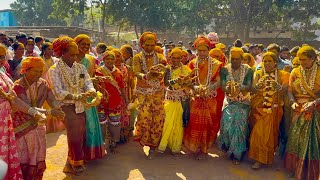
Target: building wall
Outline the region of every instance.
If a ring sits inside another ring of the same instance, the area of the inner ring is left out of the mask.
[[[17,22],[11,10],[3,10],[1,11],[0,12],[0,27],[16,26],[17,26]]]

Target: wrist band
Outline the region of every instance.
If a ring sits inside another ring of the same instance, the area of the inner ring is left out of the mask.
[[[38,112],[35,108],[31,107],[28,109],[28,114],[34,117],[35,117],[36,114],[38,114]]]

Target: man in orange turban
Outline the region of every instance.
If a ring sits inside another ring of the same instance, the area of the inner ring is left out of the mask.
[[[133,58],[133,72],[137,78],[136,91],[136,95],[140,103],[139,108],[139,113],[137,118],[136,127],[135,132],[134,130],[135,141],[139,142],[142,146],[149,146],[150,148],[149,154],[148,158],[153,158],[155,151],[160,143],[161,137],[164,121],[164,109],[163,105],[164,97],[164,90],[160,82],[163,81],[163,74],[165,73],[160,70],[156,71],[149,71],[153,67],[161,67],[160,63],[165,61],[164,57],[160,54],[155,51],[157,40],[157,35],[151,32],[144,32],[140,38],[140,46],[142,47],[143,51],[137,54]]]
[[[211,57],[220,61],[221,63],[222,61],[223,66],[226,65],[227,61],[226,63],[226,59],[225,55],[221,49],[217,48],[212,48],[214,49],[211,49],[209,53],[210,57]]]
[[[63,171],[66,173],[80,174],[84,169],[84,140],[86,129],[86,122],[85,105],[87,102],[87,98],[91,97],[94,98],[96,94],[95,89],[86,68],[82,65],[75,62],[79,53],[78,47],[75,41],[69,37],[65,36],[57,39],[53,42],[53,47],[55,54],[61,59],[48,70],[48,78],[54,94],[56,98],[64,104],[61,108],[64,112],[66,114],[64,122],[65,128],[66,126],[68,145],[68,158],[65,167]]]
[[[27,57],[22,61],[21,66],[21,74],[23,74],[28,70],[31,68],[34,68],[36,70],[43,70],[43,66],[45,65],[44,60],[40,57]]]
[[[189,123],[185,129],[184,142],[185,147],[193,153],[194,153],[197,159],[203,159],[206,155],[213,142],[216,140],[220,125],[221,114],[221,110],[223,103],[224,95],[222,91],[220,92],[217,91],[220,84],[220,70],[222,63],[214,59],[209,56],[210,42],[208,38],[202,36],[197,38],[194,42],[194,46],[196,47],[198,57],[189,62],[189,66],[192,70],[196,69],[196,75],[198,76],[195,80],[194,88],[196,92],[195,97],[191,100],[190,105],[190,119]]]

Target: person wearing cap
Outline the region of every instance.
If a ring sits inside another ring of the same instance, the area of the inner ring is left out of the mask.
[[[163,105],[164,97],[164,89],[160,82],[163,81],[165,67],[164,69],[162,65],[158,65],[163,61],[164,61],[163,57],[154,51],[157,41],[157,37],[155,33],[149,32],[144,32],[140,38],[140,44],[143,51],[137,54],[133,58],[133,72],[137,78],[136,93],[139,103],[139,108],[138,106],[139,113],[137,118],[136,127],[134,133],[134,137],[135,141],[140,143],[141,146],[149,146],[150,148],[148,158],[151,159],[154,157],[155,150],[158,148],[161,138],[163,128],[164,118],[164,109]]]
[[[227,103],[223,110],[223,113],[221,121],[220,134],[218,140],[218,144],[219,148],[226,152],[228,156],[232,159],[234,164],[239,164],[243,157],[247,149],[247,140],[249,136],[248,120],[250,109],[250,94],[253,77],[253,71],[250,66],[242,63],[243,56],[244,52],[241,48],[233,47],[230,52],[230,61],[231,63],[222,68],[220,72],[222,90],[226,93],[226,97]]]
[[[292,70],[290,77],[290,81],[288,94],[293,112],[293,117],[290,126],[289,135],[284,162],[285,168],[291,172],[291,176],[300,179],[315,180],[320,178],[320,171],[319,167],[320,161],[320,155],[319,151],[320,147],[320,113],[319,115],[320,107],[320,68],[315,49],[310,46],[303,46],[298,50],[297,55],[301,63],[299,67]]]
[[[251,111],[249,119],[249,123],[251,131],[249,143],[249,158],[255,161],[251,168],[258,169],[264,164],[268,165],[273,164],[274,154],[278,145],[279,126],[283,115],[284,98],[287,93],[289,82],[289,73],[278,69],[277,66],[278,56],[272,52],[266,52],[263,56],[263,61],[262,68],[255,71],[252,90],[253,95],[251,99]]]
[[[85,110],[86,118],[86,136],[85,153],[84,151],[85,156],[85,160],[89,160],[100,159],[105,156],[105,149],[100,125],[99,120],[97,108],[94,106],[86,106]],[[85,66],[91,78],[93,77],[96,69],[95,58],[91,55],[89,55],[90,47],[92,42],[89,36],[85,34],[78,34],[74,39],[78,46],[78,50],[79,52],[77,62]],[[91,101],[96,97],[91,97],[86,100],[89,102]]]
[[[181,63],[182,57],[182,51],[179,47],[172,49],[170,56],[171,56],[172,64],[167,66],[167,70],[165,76],[165,82],[166,88],[164,105],[165,113],[165,119],[164,126],[160,143],[158,149],[160,152],[164,152],[168,147],[173,154],[179,154],[182,146],[183,134],[183,129],[187,124],[189,119],[187,106],[190,100],[189,98],[190,90],[187,85],[183,78],[189,75],[192,72],[188,66]]]
[[[4,73],[0,71],[0,133],[0,137],[3,139],[0,142],[0,146],[2,149],[0,152],[0,156],[6,165],[7,164],[8,171],[3,173],[5,170],[2,163],[0,166],[0,179],[15,179],[20,180],[23,178],[20,166],[19,151],[17,145],[18,141],[15,137],[15,135],[12,116],[13,110],[30,115],[30,117],[37,121],[41,118],[41,113],[28,104],[21,100],[12,89],[14,84],[10,78]],[[0,43],[0,59],[5,59],[6,55],[6,46]]]
[[[125,84],[122,73],[115,65],[116,55],[114,51],[107,51],[103,53],[102,58],[105,64],[96,69],[95,74],[95,78],[99,80],[95,84],[104,95],[102,100],[98,108],[102,132],[105,143],[106,149],[110,149],[114,153],[115,149],[118,142],[120,142],[121,130],[121,126],[123,126],[121,123],[121,119],[124,113],[123,105],[126,97],[124,92]],[[106,134],[109,132],[110,133],[110,137]]]
[[[49,83],[53,88],[53,92],[57,100],[63,103],[62,108],[66,115],[65,117],[64,124],[66,128],[68,144],[68,156],[66,164],[63,171],[66,173],[80,174],[84,169],[84,139],[86,127],[86,123],[85,106],[89,97],[96,97],[96,91],[85,66],[76,62],[77,61],[79,52],[77,43],[71,38],[67,36],[64,36],[53,40],[53,49],[57,57],[61,59],[49,69],[48,74]]]
[[[27,57],[39,57],[40,55],[41,54],[37,52],[33,49],[35,49],[35,45],[34,38],[30,37],[29,37],[26,44],[25,48],[25,52],[24,56]]]
[[[222,67],[222,63],[214,59],[209,56],[209,52],[211,43],[210,43],[209,39],[203,36],[199,36],[195,41],[194,44],[197,50],[198,57],[192,60],[189,64],[190,69],[195,70],[196,78],[193,85],[194,92],[194,96],[190,103],[190,120],[185,130],[184,138],[183,142],[185,147],[194,154],[196,159],[200,160],[206,158],[208,150],[215,141],[220,128],[220,119],[217,112],[220,111],[221,113],[221,109],[218,110],[217,89],[220,85],[220,68]]]
[[[21,168],[24,179],[42,179],[46,166],[46,147],[45,122],[46,116],[51,115],[57,117],[64,117],[64,113],[60,107],[60,103],[55,98],[46,80],[41,78],[44,64],[43,58],[38,57],[27,57],[22,61],[21,70],[22,77],[14,82],[13,90],[20,99],[35,109],[35,113],[42,112],[41,119],[37,121],[30,115],[20,111],[17,111],[12,114],[13,124],[15,132],[15,136],[18,143],[18,148]],[[47,110],[41,109],[46,100],[53,109]]]
[[[218,34],[214,32],[210,32],[207,36],[208,40],[209,38],[210,44],[210,49],[215,48],[216,44],[220,43],[219,42],[219,39]]]

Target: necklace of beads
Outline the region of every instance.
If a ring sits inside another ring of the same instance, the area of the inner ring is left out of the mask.
[[[317,70],[318,69],[318,65],[315,63],[314,62],[311,68],[311,72],[309,81],[307,81],[306,73],[307,69],[306,71],[301,65],[300,68],[302,69],[300,69],[302,76],[302,82],[303,80],[306,84],[306,86],[312,90],[314,89],[315,82]],[[300,83],[300,87],[302,91],[303,94],[307,94],[307,91],[302,84],[303,83]]]
[[[207,60],[208,62],[208,71],[207,75],[206,84],[204,86],[206,87],[210,85],[212,76],[212,71],[213,61],[211,57],[208,57],[202,60],[203,61]],[[197,78],[197,82],[200,86],[201,85],[199,73],[199,62],[201,61],[199,57],[198,57],[195,65],[197,70],[196,72],[196,76],[198,76]]]
[[[146,56],[151,56],[152,54],[153,58],[152,56],[154,63],[153,61],[153,66],[157,65],[158,63],[159,65],[159,61],[156,55],[157,54],[153,52],[151,53],[147,53],[144,51],[142,51],[142,66],[144,73],[147,73],[148,71]]]
[[[239,82],[237,82],[241,85],[242,85],[245,77],[245,66],[243,65],[241,65],[240,70],[240,75]],[[234,79],[233,72],[234,72],[231,66],[228,66],[227,69],[228,69],[228,73],[230,77],[231,81],[237,81]]]
[[[59,68],[61,69],[62,75],[65,80],[67,83],[71,88],[76,89],[80,87],[80,77],[79,72],[80,74],[80,69],[75,63],[74,66],[72,68],[74,67],[75,73],[74,72],[75,76],[75,83],[73,83],[71,79],[71,75],[67,69],[66,68],[66,64],[61,60],[59,60],[58,63]]]

